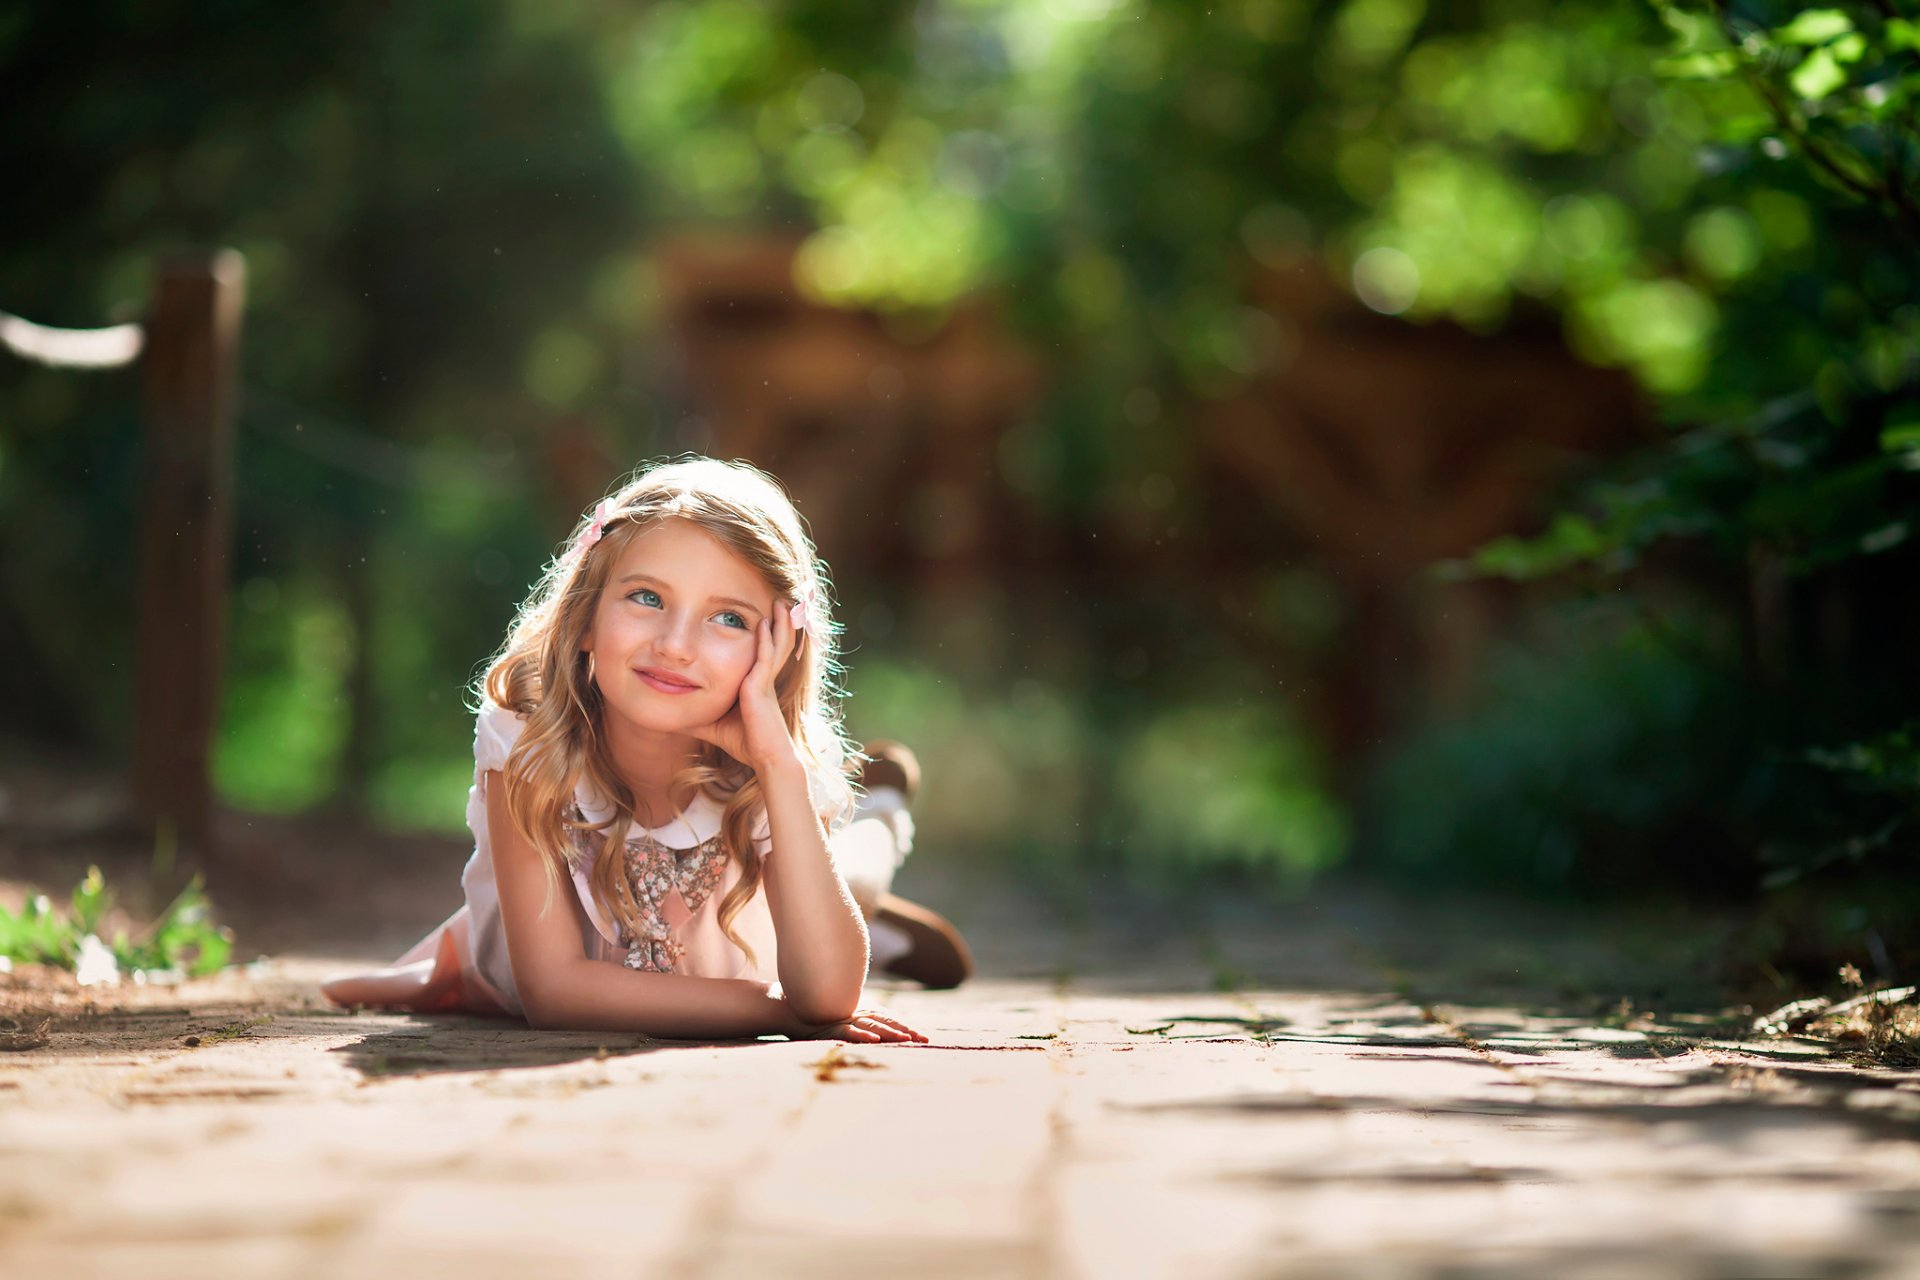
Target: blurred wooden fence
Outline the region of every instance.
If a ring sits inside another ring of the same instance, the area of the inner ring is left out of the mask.
[[[211,753],[219,701],[231,537],[232,439],[245,278],[244,260],[233,250],[167,257],[158,264],[152,306],[144,321],[93,330],[55,329],[0,312],[0,345],[19,358],[70,370],[114,369],[139,364],[141,378],[142,460],[136,536],[139,571],[135,717],[129,792],[136,811],[163,844],[175,843],[193,855],[212,849]]]

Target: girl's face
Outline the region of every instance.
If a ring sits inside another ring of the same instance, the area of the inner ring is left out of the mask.
[[[581,649],[591,654],[607,717],[619,717],[630,727],[652,732],[682,734],[720,719],[735,705],[743,679],[755,663],[758,624],[770,615],[775,603],[772,587],[745,560],[698,526],[683,520],[666,520],[632,537],[611,570]]]

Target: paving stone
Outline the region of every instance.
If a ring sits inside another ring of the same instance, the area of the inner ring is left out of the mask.
[[[1920,1074],[1862,1067],[1821,1041],[1714,1039],[1711,1018],[1688,1024],[1499,997],[1423,999],[1420,979],[1368,954],[1368,939],[1408,915],[1381,908],[1282,911],[1269,928],[1246,903],[1154,913],[1097,902],[1076,916],[984,888],[963,909],[988,972],[952,993],[876,983],[873,998],[934,1037],[935,1045],[672,1044],[632,1035],[540,1034],[503,1020],[338,1014],[311,1006],[311,981],[336,963],[287,959],[249,980],[180,988],[141,1005],[61,1015],[47,1050],[0,1056],[0,1275],[12,1276],[515,1277],[543,1275],[1143,1277],[1652,1278],[1920,1276]],[[1438,920],[1442,937],[1473,937],[1471,926]]]

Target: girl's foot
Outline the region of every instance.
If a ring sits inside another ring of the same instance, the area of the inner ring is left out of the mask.
[[[882,971],[919,982],[931,989],[949,989],[959,985],[973,972],[973,962],[967,946],[957,929],[945,918],[929,908],[890,893],[882,893],[878,899],[870,924],[902,933],[909,944],[907,951],[881,962]]]

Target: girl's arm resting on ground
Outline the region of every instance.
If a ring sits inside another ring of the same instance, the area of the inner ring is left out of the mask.
[[[820,1028],[798,1017],[795,1006],[770,993],[768,984],[752,981],[637,972],[585,957],[577,923],[563,895],[572,891],[564,882],[552,889],[540,855],[518,831],[508,811],[500,772],[486,774],[488,820],[495,877],[515,983],[528,1024],[541,1029],[626,1030],[665,1037],[736,1038],[766,1034],[805,1036]]]
[[[635,972],[611,964],[582,958],[546,976],[533,989],[521,984],[522,1005],[529,1025],[538,1029],[634,1031],[665,1038],[732,1039],[779,1033],[798,1040],[820,1029],[800,1021],[785,1001],[769,993],[767,984],[746,980]]]
[[[785,997],[799,1016],[822,1023],[839,1022],[851,1016],[858,1005],[868,964],[868,940],[864,920],[846,885],[831,863],[819,817],[812,808],[804,765],[797,756],[757,769],[764,792],[772,848],[763,865],[765,890],[778,941],[778,971]]]

